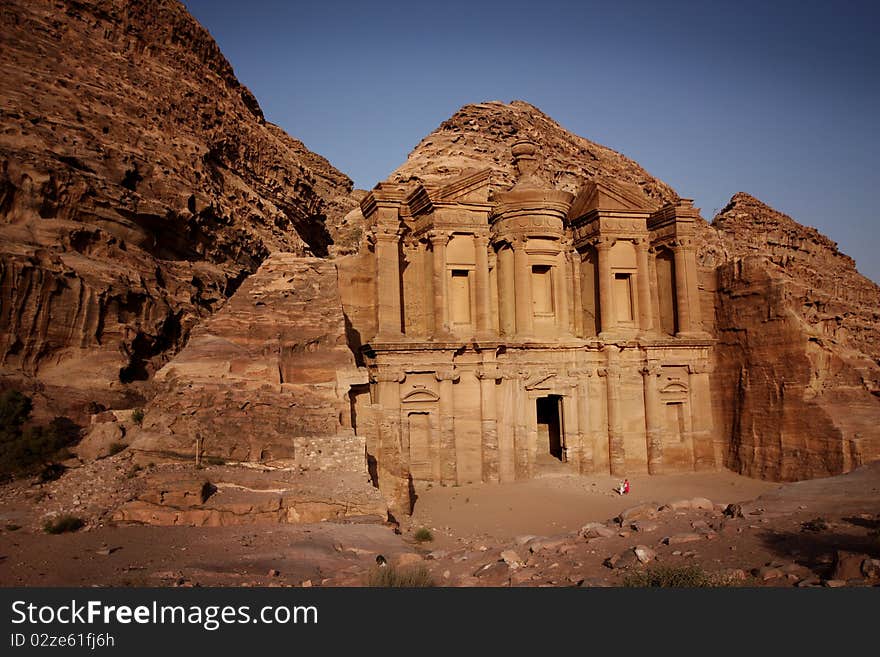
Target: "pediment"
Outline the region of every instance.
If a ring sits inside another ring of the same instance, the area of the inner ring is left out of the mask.
[[[575,220],[593,211],[651,212],[657,207],[637,186],[619,181],[613,181],[606,179],[594,179],[586,183],[581,189],[572,205],[568,216],[570,220]]]
[[[687,385],[682,382],[678,381],[671,381],[659,391],[662,393],[687,393],[688,389]]]
[[[529,390],[540,389],[550,389],[553,382],[551,379],[556,379],[556,373],[550,372],[546,372],[537,374],[528,380],[525,384],[525,389]]]
[[[433,197],[439,202],[451,202],[485,204],[489,202],[491,170],[487,169],[469,170],[440,188]]]

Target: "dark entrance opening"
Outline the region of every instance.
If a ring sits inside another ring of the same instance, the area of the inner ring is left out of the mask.
[[[562,436],[561,427],[561,397],[557,395],[550,395],[536,399],[537,424],[539,445],[547,445],[549,455],[561,461],[563,460]]]

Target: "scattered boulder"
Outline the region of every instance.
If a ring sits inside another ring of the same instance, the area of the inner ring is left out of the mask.
[[[710,500],[706,498],[700,497],[695,497],[690,500],[690,508],[696,510],[706,510],[710,511],[714,510],[714,503]]]
[[[76,446],[73,450],[82,461],[92,461],[112,455],[123,443],[125,432],[122,426],[116,422],[102,422],[92,426],[88,433]]]
[[[866,558],[861,565],[861,572],[864,577],[868,579],[880,579],[880,559]]]
[[[645,564],[653,560],[656,556],[656,552],[646,546],[642,545],[639,545],[635,547],[634,546],[633,551],[638,560],[643,564]]]
[[[723,512],[725,516],[732,518],[744,518],[744,515],[742,507],[740,504],[728,504]]]
[[[700,541],[704,539],[703,535],[696,533],[680,533],[664,538],[663,541],[666,545],[674,545]]]
[[[524,565],[523,559],[513,550],[506,550],[501,552],[500,557],[502,561],[512,568],[518,568]]]
[[[658,505],[645,503],[637,505],[624,510],[619,514],[615,520],[622,526],[633,521],[641,519],[653,519],[657,517]]]
[[[833,571],[831,580],[841,580],[860,579],[862,576],[862,563],[866,559],[866,555],[856,553],[842,550],[836,550]]]
[[[591,522],[583,526],[579,531],[579,535],[587,539],[596,538],[608,538],[613,536],[617,533],[612,529],[601,523],[595,522]]]
[[[655,531],[659,529],[659,525],[655,522],[643,520],[632,522],[630,526],[634,531],[642,533],[651,532]]]

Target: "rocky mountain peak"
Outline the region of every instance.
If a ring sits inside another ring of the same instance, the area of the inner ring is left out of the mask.
[[[515,100],[508,104],[496,101],[465,105],[420,142],[410,154],[406,162],[390,175],[386,182],[399,183],[418,182],[437,184],[466,170],[489,167],[494,173],[493,184],[496,189],[507,189],[514,183],[516,176],[511,148],[518,141],[526,139],[536,142],[542,155],[539,175],[561,191],[577,193],[586,181],[595,178],[610,178],[631,183],[639,187],[650,198],[661,201],[674,201],[679,197],[669,185],[652,176],[634,161],[611,149],[569,132],[535,106],[520,100]]]

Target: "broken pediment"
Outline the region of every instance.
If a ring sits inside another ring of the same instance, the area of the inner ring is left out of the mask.
[[[448,183],[438,190],[434,197],[439,202],[449,202],[485,204],[489,202],[491,170],[487,168],[478,170],[469,170],[464,172],[457,178]]]
[[[570,220],[577,219],[593,211],[653,212],[656,208],[655,204],[636,186],[620,181],[612,181],[605,179],[595,179],[587,182],[575,198],[568,216]]]
[[[527,390],[542,389],[549,389],[552,383],[550,380],[556,378],[556,374],[552,372],[545,372],[536,374],[525,383],[525,387]]]

